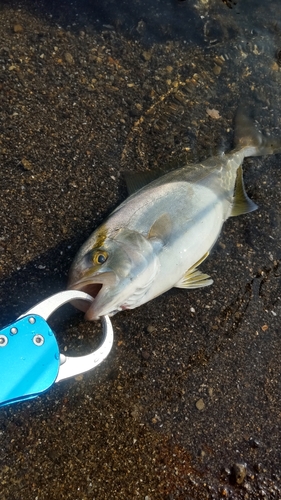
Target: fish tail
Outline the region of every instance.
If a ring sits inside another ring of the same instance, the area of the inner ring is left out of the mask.
[[[275,138],[263,135],[256,127],[252,120],[246,115],[243,109],[239,108],[236,115],[235,124],[235,136],[234,140],[236,149],[243,150],[245,157],[250,156],[259,156],[271,154],[281,153],[281,138]]]

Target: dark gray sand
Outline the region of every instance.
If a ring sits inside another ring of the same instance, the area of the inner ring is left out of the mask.
[[[0,209],[0,315],[2,327],[40,300],[65,288],[69,268],[76,252],[95,227],[127,196],[122,171],[137,171],[169,164],[174,167],[232,148],[233,118],[240,102],[250,106],[262,130],[280,136],[281,84],[281,2],[254,2],[176,2],[119,2],[32,2],[2,1],[0,7]],[[173,290],[138,309],[117,314],[112,320],[116,337],[111,355],[98,369],[54,386],[42,397],[0,409],[0,500],[86,500],[139,499],[144,500],[281,499],[281,396],[280,373],[281,360],[280,205],[280,156],[244,160],[246,190],[259,207],[258,212],[226,221],[221,238],[201,268],[215,279],[211,287],[195,291]],[[51,321],[62,352],[87,353],[97,345],[100,334],[100,323],[84,323],[82,315],[69,306],[57,313]],[[7,375],[0,372],[2,385]]]

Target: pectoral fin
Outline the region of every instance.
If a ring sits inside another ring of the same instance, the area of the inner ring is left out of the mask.
[[[161,240],[164,244],[166,243],[170,236],[172,228],[172,222],[170,216],[166,213],[164,213],[154,222],[149,231],[148,236],[149,239],[154,238]]]
[[[235,191],[233,204],[230,216],[235,216],[251,212],[258,208],[256,204],[249,198],[245,190],[243,176],[242,166],[239,166],[237,173]]]
[[[213,282],[212,278],[208,275],[203,273],[196,268],[206,259],[209,254],[207,251],[199,261],[195,263],[193,267],[189,269],[179,281],[174,286],[178,288],[184,288],[188,289],[199,288],[211,285]]]

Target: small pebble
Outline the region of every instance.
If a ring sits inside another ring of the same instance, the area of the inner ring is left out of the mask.
[[[68,64],[72,64],[74,63],[74,59],[71,53],[67,52],[64,55],[65,60]]]
[[[146,360],[148,360],[150,357],[150,353],[148,351],[144,350],[141,351],[142,357]]]
[[[209,116],[213,119],[220,119],[221,117],[221,116],[218,110],[214,109],[207,108],[206,111]]]
[[[151,52],[147,51],[144,51],[142,54],[142,56],[143,60],[148,61],[150,61],[151,57]]]
[[[222,497],[226,497],[226,499],[229,495],[229,489],[227,487],[223,487],[221,490],[221,495]]]
[[[30,161],[24,158],[22,158],[20,163],[21,163],[22,166],[24,170],[28,171],[32,170],[32,165]]]
[[[211,398],[213,395],[213,389],[214,388],[210,387],[208,389],[208,394]]]
[[[23,32],[23,27],[19,24],[15,24],[13,27],[14,34],[15,33],[19,33]]]
[[[217,77],[220,73],[222,68],[218,65],[216,63],[213,68],[213,72]]]
[[[205,408],[205,404],[202,398],[200,399],[196,402],[196,408],[200,411],[204,409]]]
[[[244,482],[246,475],[247,470],[246,465],[245,463],[235,463],[232,468],[232,472],[233,478],[236,484],[240,485]]]

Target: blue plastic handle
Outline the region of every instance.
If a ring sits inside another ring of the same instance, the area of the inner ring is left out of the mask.
[[[58,345],[54,334],[45,320],[40,315],[32,314],[21,318],[0,330],[0,406],[24,400],[33,398],[45,391],[55,382],[59,371],[60,363],[60,357]]]

